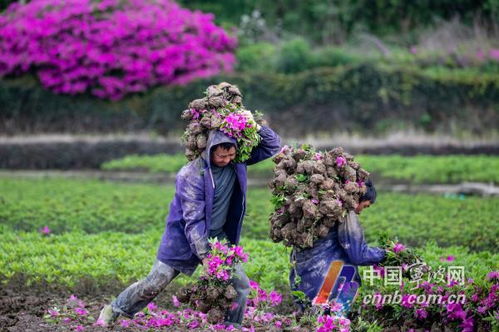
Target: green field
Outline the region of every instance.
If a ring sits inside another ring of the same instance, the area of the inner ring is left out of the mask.
[[[139,233],[143,232],[163,230],[170,201],[173,195],[173,185],[128,184],[108,182],[56,179],[24,180],[0,179],[0,223],[15,231],[33,232],[45,226],[49,227],[54,234],[77,231],[90,234],[105,232]],[[472,250],[493,250],[499,246],[499,230],[497,226],[497,215],[499,211],[499,198],[455,197],[448,197],[420,194],[416,195],[388,193],[380,192],[376,203],[362,214],[361,219],[366,231],[366,238],[373,243],[383,233],[398,237],[401,241],[414,246],[420,246],[430,241],[434,241],[441,246],[465,245]],[[243,230],[243,237],[262,240],[268,239],[268,217],[272,211],[271,194],[266,188],[250,188],[248,192],[248,207]]]
[[[385,156],[365,155],[360,155],[355,158],[367,170],[377,176],[415,183],[447,183],[474,182],[499,183],[499,157],[482,155],[472,156],[457,155],[445,156],[436,156],[422,155],[413,157],[394,155]],[[182,154],[174,155],[163,154],[152,156],[138,156],[134,155],[104,163],[101,169],[108,170],[140,170],[144,171],[173,173],[178,171],[187,161]],[[274,165],[271,159],[249,167],[249,176],[269,176]]]
[[[30,288],[42,288],[57,293],[63,290],[75,293],[82,289],[111,297],[115,291],[145,276],[152,265],[164,228],[164,222],[173,193],[174,185],[133,184],[88,180],[46,179],[0,179],[0,283]],[[414,246],[424,261],[435,270],[452,265],[464,267],[466,278],[475,280],[477,286],[487,289],[492,283],[485,278],[489,272],[499,270],[497,215],[499,211],[499,198],[463,198],[387,193],[378,194],[378,201],[361,216],[367,239],[374,246],[380,234],[387,233],[408,245]],[[267,290],[278,289],[289,297],[288,275],[291,267],[289,263],[290,249],[267,240],[268,224],[267,218],[272,210],[269,190],[262,188],[250,188],[248,194],[248,211],[243,228],[242,244],[251,258],[244,268],[250,278]],[[387,307],[386,311],[366,310],[356,321],[357,326],[368,325],[378,328],[371,331],[381,331],[381,326],[393,326],[413,316],[412,309],[406,310],[399,306]],[[381,291],[388,294],[392,290],[379,284],[362,286],[360,296]],[[174,289],[193,280],[184,276],[175,281]],[[40,232],[46,226],[51,230],[50,235]],[[472,287],[466,286],[465,291],[471,295]],[[485,324],[487,317],[481,317],[481,324]],[[448,256],[454,257],[451,262],[445,261]],[[107,290],[104,294],[96,289]]]

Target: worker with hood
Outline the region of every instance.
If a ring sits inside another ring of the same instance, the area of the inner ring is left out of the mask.
[[[217,130],[210,131],[206,147],[201,156],[186,164],[178,173],[176,179],[176,189],[166,222],[166,228],[159,247],[156,260],[148,276],[125,289],[111,304],[104,306],[99,317],[100,324],[107,325],[115,321],[119,315],[130,317],[142,309],[150,302],[177,276],[181,273],[192,275],[199,263],[207,264],[207,256],[210,250],[209,239],[214,238],[236,246],[239,242],[241,229],[246,206],[247,167],[270,157],[280,150],[280,137],[268,127],[258,125],[257,129],[261,139],[259,145],[252,150],[250,158],[243,163],[235,163],[237,148],[236,140]],[[232,284],[237,293],[236,303],[226,315],[226,325],[233,325],[239,327],[243,319],[247,296],[249,292],[249,281],[240,264],[236,268],[236,276],[232,278]]]

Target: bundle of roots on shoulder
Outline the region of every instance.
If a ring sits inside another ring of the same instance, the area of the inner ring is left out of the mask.
[[[206,149],[208,134],[211,129],[219,129],[223,122],[227,112],[219,111],[222,109],[245,110],[242,100],[242,95],[237,86],[222,82],[221,84],[209,86],[205,92],[206,96],[203,98],[194,100],[189,103],[188,108],[182,112],[181,118],[189,122],[182,138],[185,148],[185,155],[188,160],[192,160],[199,156]],[[262,124],[264,120],[261,113],[255,111],[254,118],[257,124]]]
[[[224,314],[231,306],[237,296],[237,292],[233,286],[227,282],[219,284],[213,284],[205,280],[199,280],[198,282],[184,287],[179,290],[176,295],[179,301],[180,302],[187,305],[193,309],[202,312],[212,316],[210,322],[214,324],[219,323],[223,320]]]
[[[334,225],[358,205],[360,197],[366,192],[365,182],[369,175],[354,158],[340,147],[324,152],[317,152],[310,146],[304,145],[300,147],[293,147],[285,146],[273,159],[275,164],[274,175],[269,185],[274,196],[282,199],[276,199],[276,208],[270,217],[270,238],[277,243],[282,241],[285,245],[306,248],[312,247],[315,240],[326,236]]]

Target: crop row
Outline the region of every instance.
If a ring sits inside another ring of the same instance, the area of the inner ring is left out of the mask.
[[[15,231],[36,231],[47,225],[53,234],[76,231],[91,234],[109,231],[113,232],[134,233],[163,230],[166,216],[173,193],[173,185],[161,185],[129,184],[105,182],[58,179],[32,180],[19,179],[0,179],[0,224]],[[367,240],[372,241],[384,232],[414,246],[423,246],[427,241],[434,240],[441,246],[463,245],[473,250],[492,250],[499,245],[499,232],[496,221],[499,210],[499,199],[495,198],[458,197],[452,196],[412,195],[380,192],[376,203],[362,214],[361,221],[365,228]],[[243,230],[243,237],[254,239],[267,239],[269,229],[268,218],[273,209],[271,202],[271,193],[265,188],[250,188],[248,194],[248,207]]]
[[[108,232],[97,234],[84,234],[77,232],[70,232],[58,235],[44,235],[37,232],[14,232],[4,227],[0,227],[1,240],[0,245],[0,278],[6,280],[18,275],[23,275],[30,283],[43,281],[73,287],[82,279],[91,280],[97,284],[104,284],[116,280],[125,284],[143,277],[147,274],[155,258],[156,251],[161,235],[161,231],[150,231],[139,234],[126,234],[114,232]],[[276,244],[266,240],[256,240],[245,238],[242,243],[251,260],[245,265],[245,269],[250,278],[257,281],[266,289],[285,288],[290,267],[289,262],[289,250],[280,244]],[[418,250],[428,264],[433,267],[448,264],[441,262],[443,258],[450,256],[454,259],[452,265],[465,267],[467,277],[481,279],[490,271],[497,268],[498,254],[493,254],[487,251],[476,253],[469,252],[467,248],[459,247],[440,248],[431,243]],[[189,279],[182,277],[179,282],[184,283]]]
[[[375,175],[387,178],[409,181],[415,183],[457,183],[469,181],[492,183],[499,183],[499,173],[495,170],[499,169],[499,157],[480,155],[460,155],[438,156],[421,155],[412,157],[396,155],[379,156],[371,155],[360,155],[355,158],[366,169]],[[119,159],[107,162],[102,165],[102,169],[109,170],[141,170],[153,172],[160,172],[175,173],[187,162],[182,154],[172,155],[162,154],[150,156],[142,156],[132,155]],[[248,167],[250,176],[265,175],[269,176],[275,164],[270,160]]]

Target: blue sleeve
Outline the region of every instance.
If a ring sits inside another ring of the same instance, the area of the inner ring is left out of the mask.
[[[209,251],[208,234],[207,226],[205,216],[205,208],[204,185],[203,179],[192,176],[187,176],[184,174],[180,174],[177,178],[176,189],[179,196],[182,210],[182,218],[185,222],[185,226],[184,231],[192,251],[201,261]]]
[[[355,265],[373,265],[382,261],[385,257],[386,253],[384,249],[374,247],[370,247],[366,244],[362,227],[359,222],[357,216],[354,212],[350,212],[344,220],[344,221],[339,224],[338,231],[339,242],[347,254],[351,263]]]
[[[279,152],[281,143],[280,138],[273,130],[263,125],[258,133],[261,138],[260,144],[252,150],[250,158],[246,162],[247,165],[251,165],[271,157]]]

